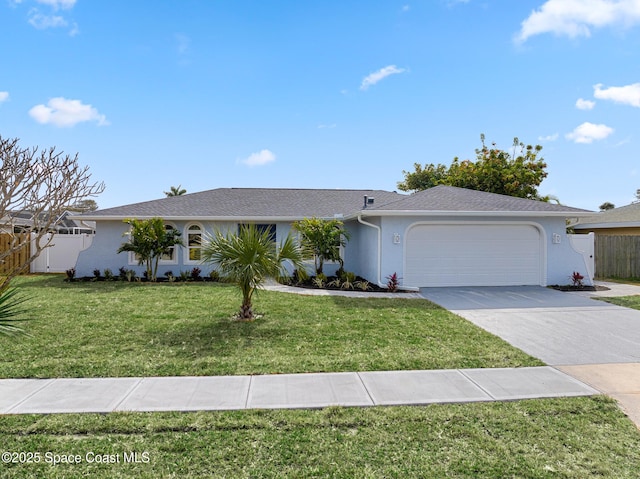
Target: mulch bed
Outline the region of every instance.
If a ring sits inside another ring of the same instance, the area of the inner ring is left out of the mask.
[[[549,287],[556,290],[565,292],[584,291],[607,291],[611,289],[604,286],[596,285],[598,286],[585,286],[563,285],[550,285]]]

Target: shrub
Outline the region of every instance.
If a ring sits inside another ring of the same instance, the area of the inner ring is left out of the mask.
[[[191,279],[194,281],[199,281],[202,279],[201,276],[201,269],[198,267],[194,267],[191,271]]]
[[[139,280],[139,277],[138,279],[134,270],[128,269],[130,270],[126,270],[125,275],[127,281],[130,282],[134,281],[135,280]]]
[[[181,271],[179,275],[181,281],[185,282],[189,280],[191,276],[191,274],[190,272],[185,270],[186,271]]]
[[[338,277],[328,283],[327,286],[331,287],[340,288],[342,285],[342,280]]]
[[[97,268],[93,270],[93,273],[94,277],[96,280],[101,278],[101,273],[100,269]]]
[[[356,281],[354,284],[354,288],[359,289],[363,291],[367,291],[371,289],[369,281],[363,280],[359,280],[361,281]]]
[[[571,276],[571,279],[574,287],[582,287],[583,285],[584,276],[579,273],[574,271]]]
[[[216,270],[211,270],[209,274],[211,281],[218,282],[221,280],[220,273]]]
[[[103,273],[105,280],[108,281],[114,280],[115,278],[111,269],[107,268],[106,268]]]
[[[399,288],[399,279],[396,272],[395,272],[391,275],[387,276],[387,290],[390,292],[396,292]]]
[[[344,280],[342,285],[342,289],[354,289],[354,285],[356,277],[356,275],[355,274],[350,272],[346,272],[344,276]]]
[[[300,268],[302,269],[294,269],[293,273],[292,274],[292,282],[295,284],[299,284],[303,283],[309,279],[309,276],[307,272],[304,268]]]
[[[313,285],[314,285],[319,288],[324,288],[326,283],[326,276],[322,273],[320,273],[314,277],[312,281]]]
[[[123,266],[119,268],[118,273],[120,280],[124,281],[127,280],[127,274],[128,270]]]
[[[72,282],[76,280],[75,279],[76,272],[75,268],[71,268],[65,271],[66,277],[66,281]]]

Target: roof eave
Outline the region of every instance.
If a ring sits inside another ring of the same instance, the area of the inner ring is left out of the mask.
[[[591,229],[614,228],[635,228],[640,227],[640,222],[605,222],[603,223],[578,223],[574,225],[574,229]]]
[[[199,221],[222,222],[236,222],[240,221],[249,222],[290,222],[300,220],[308,216],[175,216],[153,215],[96,215],[94,216],[71,216],[68,218],[86,221],[123,221],[133,218],[142,220],[159,217],[166,221]],[[333,215],[320,218],[332,219],[337,218],[342,220],[343,216],[337,216]]]
[[[523,217],[562,217],[566,218],[592,216],[594,212],[568,211],[462,211],[458,210],[454,211],[440,210],[369,210],[371,211],[363,210],[351,217],[362,216],[370,217],[375,216],[481,216],[512,217],[516,216]]]

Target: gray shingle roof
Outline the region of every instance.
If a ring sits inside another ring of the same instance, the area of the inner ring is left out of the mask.
[[[99,210],[83,215],[83,218],[92,219],[138,218],[159,216],[167,219],[190,218],[288,218],[321,217],[328,218],[338,214],[346,216],[353,214],[363,207],[365,195],[375,198],[375,203],[381,202],[388,203],[404,197],[398,193],[380,190],[285,189],[251,188],[221,188],[189,194]]]
[[[580,229],[592,228],[596,225],[602,225],[603,227],[626,226],[640,226],[640,201],[639,203],[635,203],[603,212],[594,215],[581,218],[574,227]]]
[[[551,203],[514,197],[455,187],[440,185],[399,199],[392,203],[379,205],[366,209],[372,211],[386,211],[455,212],[513,212],[530,213],[581,214],[588,213],[588,210],[579,209]]]
[[[223,188],[127,205],[87,213],[81,217],[88,220],[139,218],[159,216],[168,219],[261,219],[299,219],[312,216],[326,218],[342,215],[347,218],[363,211],[367,216],[387,214],[442,212],[460,213],[509,213],[578,216],[593,212],[555,204],[447,186],[439,186],[409,195],[381,190],[283,189],[255,188]],[[375,199],[374,203],[369,205],[363,210],[364,196]]]

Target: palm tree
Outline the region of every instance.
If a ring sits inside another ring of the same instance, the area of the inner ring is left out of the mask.
[[[183,195],[187,193],[186,189],[181,188],[181,185],[176,186],[178,187],[172,186],[170,187],[170,191],[165,191],[164,194],[168,197],[179,196]]]
[[[148,281],[156,281],[159,261],[161,257],[171,254],[175,246],[183,246],[180,232],[174,228],[168,227],[160,217],[155,217],[144,220],[132,219],[125,220],[125,223],[129,224],[131,228],[125,235],[129,236],[129,241],[122,244],[117,251],[117,253],[126,252],[133,252],[136,256],[140,265],[145,264]]]
[[[26,299],[17,295],[17,290],[13,288],[10,288],[0,291],[0,335],[12,335],[25,332],[16,323],[27,320],[16,317],[25,312],[25,310],[21,305]]]
[[[349,232],[344,229],[344,225],[342,221],[335,219],[328,220],[312,217],[297,221],[293,224],[293,228],[301,234],[301,240],[304,257],[314,258],[316,274],[322,274],[324,261],[338,261],[342,267],[342,259],[340,255],[340,248],[345,246],[350,237]]]
[[[222,275],[238,286],[242,294],[242,303],[238,316],[239,320],[253,320],[252,299],[253,294],[257,289],[262,287],[268,277],[278,278],[286,275],[285,262],[290,262],[294,268],[303,268],[301,250],[291,234],[277,248],[268,230],[261,231],[254,224],[240,226],[237,234],[228,233],[224,236],[219,230],[212,236],[206,238],[202,251],[202,258],[204,262],[215,264]]]

